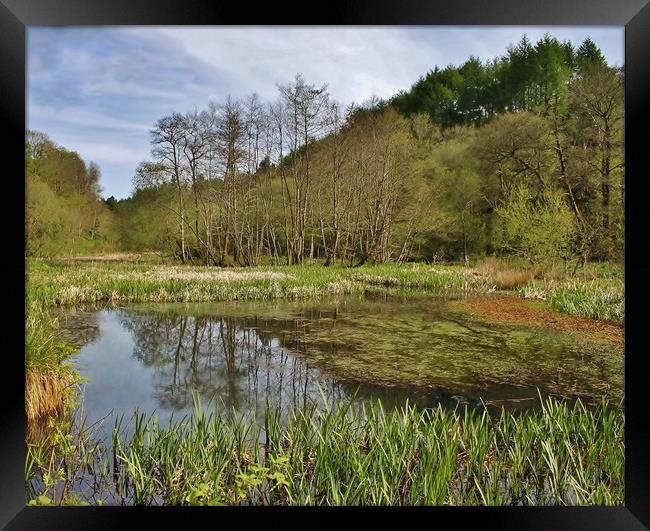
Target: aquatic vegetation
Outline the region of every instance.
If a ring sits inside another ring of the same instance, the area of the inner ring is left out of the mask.
[[[103,500],[92,495],[87,497],[84,488],[86,481],[96,491],[106,488],[105,482],[110,482],[108,471],[108,456],[104,454],[106,449],[96,435],[99,425],[85,426],[82,409],[76,409],[79,405],[73,398],[65,401],[65,408],[58,415],[48,417],[46,429],[41,430],[40,438],[27,438],[27,449],[25,467],[27,505],[88,505],[92,503],[102,506]]]
[[[569,312],[560,313],[549,309],[548,305],[539,302],[541,295],[527,292],[524,299],[512,296],[476,297],[455,301],[451,304],[457,308],[496,322],[508,323],[562,331],[581,338],[604,341],[610,343],[614,351],[622,351],[624,346],[624,328],[623,323],[612,320],[602,320],[588,319]],[[547,297],[545,291],[543,300]]]
[[[31,500],[44,496],[54,503],[65,503],[62,486],[67,480],[67,495],[83,500],[142,505],[473,505],[547,505],[622,504],[624,500],[624,415],[603,400],[596,409],[587,409],[578,401],[572,406],[550,399],[543,401],[540,408],[514,416],[504,411],[495,416],[471,410],[418,409],[408,404],[396,410],[385,410],[380,401],[356,407],[350,402],[340,402],[324,409],[308,402],[284,417],[278,409],[267,405],[262,424],[253,418],[206,409],[196,397],[191,415],[162,426],[155,417],[136,413],[127,427],[122,421],[115,424],[110,451],[86,438],[66,439],[68,460],[67,475],[43,479],[49,470],[45,456],[30,447],[27,479],[31,486]],[[79,481],[82,467],[92,471],[93,480]]]

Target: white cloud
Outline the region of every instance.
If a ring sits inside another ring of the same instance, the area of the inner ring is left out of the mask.
[[[119,143],[91,142],[76,140],[71,140],[71,148],[82,154],[85,160],[91,160],[100,163],[113,163],[117,162],[130,165],[134,168],[142,159],[142,148],[130,147]]]
[[[218,28],[155,28],[155,33],[167,39],[172,39],[189,55],[211,67],[228,88],[248,92],[257,91],[265,100],[277,96],[276,83],[285,83],[291,80],[294,74],[301,72],[307,80],[317,84],[327,83],[330,91],[334,97],[347,103],[366,99],[374,94],[387,98],[401,88],[406,88],[424,71],[428,70],[433,62],[442,57],[430,44],[424,42],[415,47],[406,30],[399,28],[313,28]]]

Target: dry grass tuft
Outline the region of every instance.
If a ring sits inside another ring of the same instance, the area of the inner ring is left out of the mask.
[[[286,273],[274,271],[238,271],[228,270],[206,271],[194,271],[187,269],[174,269],[166,268],[158,271],[151,276],[158,280],[195,280],[214,281],[237,282],[255,280],[280,280],[294,278],[294,276]]]
[[[494,286],[497,290],[512,290],[521,288],[531,282],[535,277],[535,272],[525,269],[510,267],[505,261],[494,258],[488,258],[474,268],[475,273],[487,279],[490,284]]]
[[[32,422],[41,417],[59,414],[63,411],[69,392],[74,381],[74,377],[72,373],[65,371],[53,371],[43,372],[35,370],[27,370],[26,375],[26,390],[25,394],[26,404],[26,411],[28,422]]]
[[[520,270],[509,269],[496,272],[489,277],[491,282],[492,282],[498,290],[511,290],[521,288],[530,282],[534,277],[534,273],[530,271]]]
[[[65,263],[88,262],[114,262],[118,263],[129,262],[138,262],[146,260],[150,260],[158,258],[156,254],[143,252],[141,253],[114,252],[112,253],[105,253],[90,255],[58,256],[57,260]]]

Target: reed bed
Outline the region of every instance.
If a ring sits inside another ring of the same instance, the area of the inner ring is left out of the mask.
[[[612,408],[604,401],[591,410],[578,401],[571,406],[549,398],[541,403],[541,409],[524,411],[516,417],[503,411],[492,417],[485,411],[467,410],[419,409],[409,405],[388,412],[379,401],[361,405],[346,401],[327,408],[314,402],[285,414],[267,405],[263,424],[249,417],[216,413],[196,399],[191,415],[162,426],[155,417],[136,413],[128,425],[116,421],[110,450],[84,442],[85,451],[67,451],[94,474],[85,480],[86,491],[67,491],[73,499],[133,505],[557,505],[623,504],[624,500],[624,416],[620,408]],[[44,484],[35,480],[48,470],[32,450],[29,457],[32,484]],[[36,500],[40,495],[56,503],[65,503],[65,497],[52,494],[54,486],[50,481],[50,490],[31,489]],[[76,468],[69,462],[65,469],[74,476]],[[75,476],[77,485],[85,483]],[[69,486],[76,483],[67,477]]]

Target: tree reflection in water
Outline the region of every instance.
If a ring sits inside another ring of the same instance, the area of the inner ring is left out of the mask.
[[[327,399],[333,402],[348,395],[355,386],[343,386],[322,374],[298,354],[307,348],[304,339],[308,319],[295,318],[290,321],[292,329],[287,330],[286,322],[256,318],[222,317],[168,313],[144,314],[121,311],[120,323],[132,333],[134,344],[133,356],[145,366],[155,371],[154,395],[160,407],[167,410],[184,410],[191,407],[193,390],[198,391],[203,400],[215,399],[217,405],[244,412],[254,410],[261,413],[266,403],[283,407],[295,407],[311,399],[322,400],[318,387],[322,388]]]

